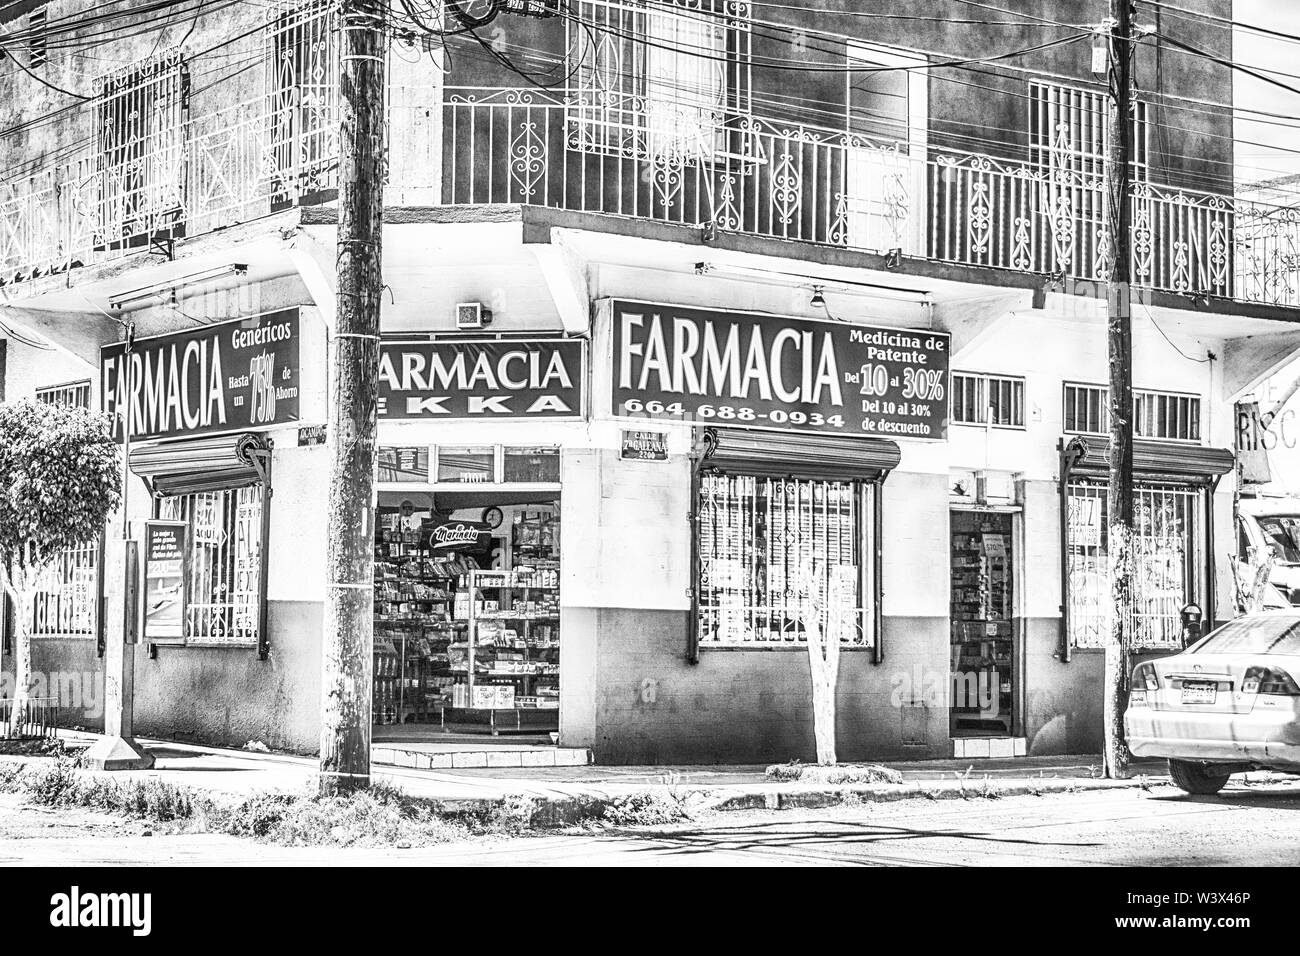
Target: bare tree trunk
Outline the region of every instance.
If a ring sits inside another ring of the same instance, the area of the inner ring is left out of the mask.
[[[11,707],[8,732],[11,737],[19,736],[22,724],[26,722],[30,691],[33,682],[31,644],[29,625],[33,603],[32,585],[38,576],[28,568],[8,573],[0,568],[0,575],[4,575],[4,592],[9,595],[14,607],[14,629],[12,644],[14,664],[14,694]]]
[[[340,122],[340,167],[336,331],[334,338],[329,433],[332,457],[327,516],[327,585],[324,624],[320,770],[321,792],[332,793],[366,787],[370,782],[373,664],[373,529],[370,522],[376,454],[378,358],[382,280],[381,251],[384,168],[384,99],[385,95],[384,0],[345,0],[341,13]]]
[[[824,629],[821,621],[823,605],[817,594],[815,566],[803,569],[804,587],[808,595],[802,616],[809,657],[816,757],[819,765],[833,765],[837,763],[836,728],[837,717],[836,696],[840,655],[840,638],[838,620],[827,621],[831,626]],[[837,614],[837,606],[832,608],[832,615]]]

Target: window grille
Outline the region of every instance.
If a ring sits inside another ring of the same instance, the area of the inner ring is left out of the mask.
[[[842,644],[870,646],[872,638],[863,577],[864,525],[861,519],[867,493],[860,483],[817,480],[780,480],[728,474],[705,474],[701,480],[697,542],[699,557],[699,630],[701,646],[740,646],[806,643],[805,620],[817,613],[823,634],[837,635]]]
[[[35,69],[45,65],[48,60],[47,37],[47,9],[44,5],[29,13],[28,20],[27,51],[29,68]]]
[[[1020,378],[960,372],[953,372],[952,377],[952,395],[951,416],[954,423],[983,425],[990,424],[996,427],[1024,428],[1024,380]]]
[[[1136,437],[1155,440],[1200,442],[1201,400],[1199,396],[1162,391],[1134,389],[1134,433]],[[1109,430],[1109,390],[1106,386],[1066,383],[1064,387],[1063,429],[1066,433],[1105,435]]]
[[[315,195],[328,185],[328,174],[336,167],[338,34],[336,17],[330,0],[310,0],[295,4],[281,2],[270,6],[265,34],[266,79],[269,125],[267,175],[273,205],[291,204]]]
[[[1181,607],[1194,599],[1197,568],[1197,509],[1201,492],[1195,489],[1138,483],[1134,496],[1134,567],[1132,605],[1133,617],[1127,630],[1132,636],[1133,648],[1180,648],[1182,638]],[[1109,639],[1113,622],[1113,603],[1107,553],[1108,531],[1107,484],[1094,481],[1072,481],[1068,490],[1068,571],[1069,637],[1075,647],[1104,647]]]
[[[1031,159],[1045,170],[1073,177],[1096,179],[1102,177],[1108,141],[1107,125],[1109,108],[1106,94],[1101,91],[1032,81],[1029,85],[1030,101],[1029,132]],[[1135,178],[1145,181],[1149,174],[1149,138],[1148,103],[1136,99],[1134,104],[1132,164]]]
[[[83,408],[89,408],[91,382],[84,381],[40,388],[36,389],[36,402],[43,404],[65,405]]]
[[[179,49],[173,47],[100,78],[96,103],[100,196],[99,242],[106,247],[139,244],[165,234],[179,234],[183,217],[184,130],[188,96],[188,76]]]
[[[569,111],[573,145],[581,149],[623,156],[705,160],[726,149],[727,117],[748,112],[749,29],[747,3],[715,0],[680,0],[648,3],[643,0],[579,0],[576,21],[569,25],[569,48],[576,89]]]
[[[259,484],[248,487],[161,498],[158,517],[188,522],[189,577],[187,583],[187,611],[183,634],[188,643],[256,645],[260,636],[262,563],[263,489]]]

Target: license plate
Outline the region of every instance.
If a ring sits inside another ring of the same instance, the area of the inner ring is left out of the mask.
[[[1217,684],[1206,682],[1183,682],[1181,692],[1181,703],[1210,704],[1215,703],[1217,692]]]

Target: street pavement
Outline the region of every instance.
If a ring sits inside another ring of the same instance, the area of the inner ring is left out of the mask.
[[[678,826],[638,831],[573,830],[552,835],[489,839],[410,849],[283,847],[212,835],[152,833],[141,823],[79,810],[51,810],[24,803],[12,795],[0,795],[0,865],[79,865],[114,864],[474,866],[501,865],[685,866],[704,865],[784,866],[799,865],[879,866],[1190,865],[1300,865],[1300,782],[1234,783],[1217,797],[1190,797],[1167,785],[1096,789],[1031,796],[935,800],[919,799],[812,810],[718,812]]]

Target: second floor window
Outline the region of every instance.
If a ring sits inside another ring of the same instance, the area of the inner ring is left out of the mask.
[[[42,5],[28,15],[28,33],[27,42],[28,64],[30,68],[34,69],[45,65],[48,57],[47,40],[47,8]]]
[[[697,3],[632,0],[582,0],[570,29],[569,55],[576,86],[570,120],[576,128],[576,144],[585,149],[642,157],[708,160],[726,148],[727,117],[740,111],[747,84],[748,32],[734,5],[706,0]]]
[[[1031,159],[1046,172],[1070,174],[1089,179],[1102,177],[1108,141],[1108,100],[1106,92],[1032,81],[1029,85],[1030,106],[1029,135]],[[1149,170],[1149,140],[1148,103],[1134,101],[1135,112],[1132,159],[1134,176],[1141,180],[1147,179]]]
[[[1134,435],[1143,439],[1200,442],[1201,437],[1200,422],[1201,402],[1200,396],[1152,390],[1134,389]],[[1068,433],[1102,435],[1109,433],[1109,388],[1105,386],[1071,383],[1064,385],[1064,431]]]
[[[328,0],[306,0],[300,3],[282,3],[270,7],[265,35],[266,80],[270,146],[266,170],[273,206],[289,205],[319,193],[325,182],[325,173],[334,165],[338,59],[336,19]]]
[[[975,373],[953,372],[951,378],[951,415],[953,423],[1015,428],[1024,428],[1024,380],[1020,378]]]
[[[82,408],[90,408],[90,393],[91,383],[87,379],[83,381],[54,386],[42,387],[37,389],[35,395],[36,401],[41,404],[58,405],[64,405]]]
[[[147,241],[161,231],[174,229],[181,221],[184,162],[184,126],[188,95],[188,75],[177,47],[102,77],[96,102],[96,118],[100,180],[101,240],[105,245],[130,244]]]

